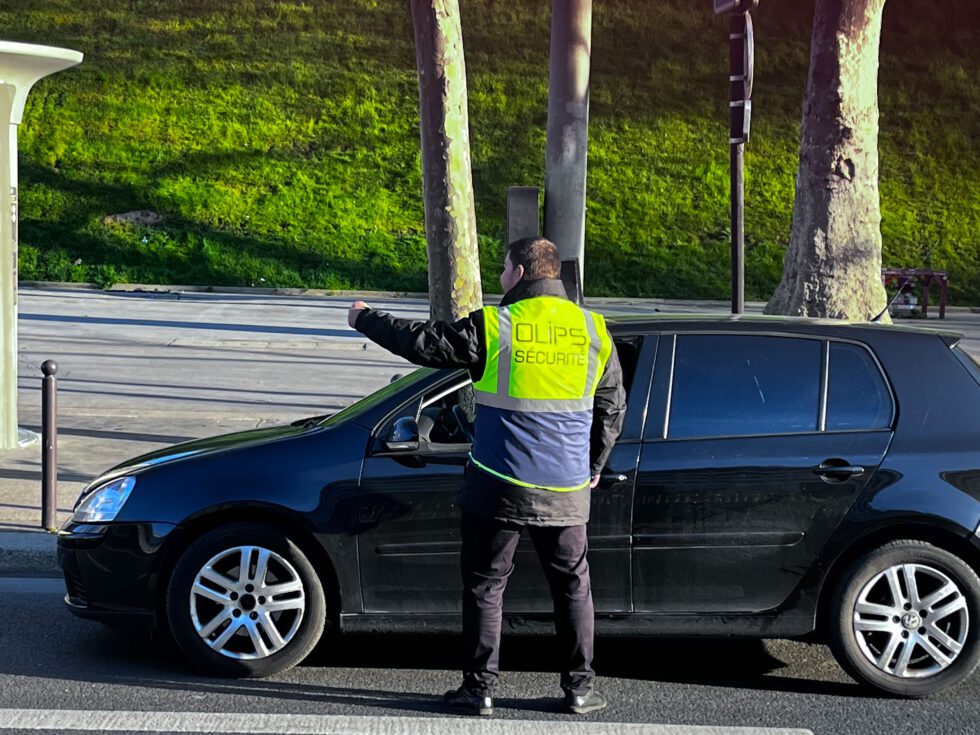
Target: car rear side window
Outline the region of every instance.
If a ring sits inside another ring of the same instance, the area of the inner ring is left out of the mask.
[[[868,351],[858,346],[844,343],[830,343],[830,355],[826,426],[826,430],[870,430],[887,428],[891,423],[893,408],[890,394],[879,369]]]
[[[978,384],[980,384],[980,367],[970,354],[958,346],[956,346],[951,350],[955,356],[959,361],[967,370]]]
[[[678,335],[676,343],[668,429],[668,438],[782,434],[816,431],[819,413],[822,355],[821,341],[796,338],[738,335]]]

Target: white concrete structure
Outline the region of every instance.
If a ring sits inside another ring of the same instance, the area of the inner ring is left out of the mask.
[[[17,136],[28,94],[38,80],[82,62],[83,54],[74,50],[30,44],[0,41],[0,450],[18,448],[17,407],[17,230],[18,186]]]

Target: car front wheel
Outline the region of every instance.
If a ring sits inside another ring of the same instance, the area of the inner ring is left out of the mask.
[[[858,681],[888,693],[908,697],[922,697],[957,684],[971,674],[980,660],[980,580],[972,568],[957,556],[930,544],[915,540],[898,540],[884,545],[855,562],[844,575],[833,598],[834,609],[830,632],[831,648],[842,667]]]
[[[211,674],[238,677],[263,677],[283,671],[303,660],[316,645],[324,629],[326,606],[322,585],[307,557],[283,532],[273,527],[256,524],[234,524],[210,531],[193,543],[178,560],[168,587],[166,599],[167,618],[177,644],[193,663]]]

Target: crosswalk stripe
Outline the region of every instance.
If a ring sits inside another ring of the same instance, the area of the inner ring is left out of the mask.
[[[299,714],[259,714],[191,712],[0,709],[0,730],[35,730],[170,733],[222,733],[249,735],[272,733],[280,735],[647,735],[813,735],[809,730],[749,727],[728,727],[572,721],[537,721],[446,717],[440,718],[343,716]]]

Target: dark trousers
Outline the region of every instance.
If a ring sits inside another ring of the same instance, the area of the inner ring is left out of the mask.
[[[522,529],[530,534],[549,585],[554,605],[555,626],[561,653],[561,688],[576,694],[583,694],[592,688],[595,676],[592,668],[594,629],[594,613],[587,555],[586,526],[548,527],[524,526],[464,514],[462,521],[462,545],[464,684],[470,691],[490,697],[498,678],[502,617],[502,600],[507,581],[514,568],[513,559]]]

